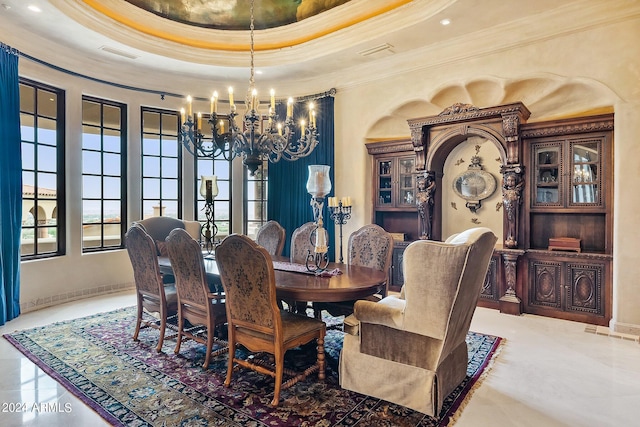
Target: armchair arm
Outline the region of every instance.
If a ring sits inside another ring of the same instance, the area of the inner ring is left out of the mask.
[[[375,324],[386,326],[396,329],[403,329],[405,301],[394,296],[388,296],[378,302],[374,302],[363,300],[356,301],[354,308],[354,316],[361,322]]]

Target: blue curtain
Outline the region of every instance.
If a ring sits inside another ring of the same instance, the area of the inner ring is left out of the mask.
[[[20,120],[19,82],[18,71],[18,52],[3,43],[0,43],[0,201],[0,326],[20,314],[19,298],[20,282],[20,255],[22,200],[22,174]]]
[[[305,223],[313,220],[313,214],[310,204],[310,196],[305,189],[308,176],[308,165],[315,164],[329,165],[332,190],[328,196],[333,196],[335,187],[334,172],[334,98],[329,95],[314,101],[317,115],[316,125],[319,133],[319,143],[310,155],[293,162],[282,160],[274,164],[269,164],[268,181],[268,204],[267,213],[268,219],[276,220],[285,228],[287,235],[283,255],[288,256],[290,252],[290,240],[294,229]],[[324,221],[329,237],[329,256],[331,261],[335,260],[335,249],[332,244],[335,240],[335,227],[331,221],[325,198]],[[307,102],[302,102],[294,105],[294,113],[295,123],[299,122],[298,117],[305,118],[308,113]],[[278,117],[284,117],[286,113],[286,105],[276,105]]]

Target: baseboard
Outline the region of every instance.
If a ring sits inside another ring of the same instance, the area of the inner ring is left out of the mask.
[[[610,325],[614,331],[626,334],[637,335],[635,336],[640,336],[640,325],[632,324],[617,322],[612,321]]]
[[[131,282],[127,283],[99,286],[99,287],[83,289],[37,299],[20,303],[20,307],[21,313],[25,313],[42,309],[46,307],[53,306],[73,301],[116,292],[128,289],[135,289],[135,284]]]
[[[618,330],[614,332],[611,328],[604,326],[590,325],[586,325],[585,332],[608,337],[632,341],[640,343],[640,334],[636,333],[632,333],[624,332]]]

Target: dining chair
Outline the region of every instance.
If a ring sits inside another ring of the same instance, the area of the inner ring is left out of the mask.
[[[292,234],[290,246],[290,261],[293,263],[305,264],[310,249],[313,254],[314,247],[311,241],[311,235],[316,227],[315,222],[307,222],[294,230]]]
[[[256,242],[263,247],[273,256],[281,256],[285,244],[286,232],[284,228],[275,220],[270,220],[258,229],[256,236]]]
[[[347,261],[349,265],[362,266],[372,268],[387,273],[387,278],[391,267],[394,243],[392,235],[379,225],[375,224],[369,224],[363,226],[351,234],[348,241],[348,248]],[[353,313],[353,308],[355,301],[343,301],[345,302],[327,303],[313,303],[316,318],[320,318],[322,309],[334,316],[347,316]],[[382,297],[386,296],[388,285],[388,279],[386,280],[380,293]],[[377,296],[372,296],[369,300],[376,301],[381,300]]]
[[[224,239],[216,249],[216,260],[227,301],[228,340],[230,350],[228,368],[224,385],[229,388],[235,364],[275,378],[274,395],[270,404],[273,408],[278,406],[281,389],[289,387],[317,370],[319,380],[325,380],[325,368],[324,341],[326,329],[323,321],[279,309],[276,300],[275,274],[272,259],[266,249],[260,246],[247,236],[236,234],[232,234]],[[316,340],[317,350],[316,362],[302,373],[298,373],[284,367],[284,356],[286,351],[313,341]],[[234,351],[237,345],[242,345],[251,352],[264,352],[273,356],[273,364],[264,363],[256,358],[240,358]],[[283,383],[283,374],[292,377]]]
[[[219,292],[211,292],[207,283],[203,257],[201,248],[198,242],[191,237],[188,232],[179,228],[171,231],[166,241],[169,257],[176,281],[178,308],[178,337],[174,353],[179,354],[183,337],[206,345],[205,360],[203,364],[204,369],[208,368],[211,356],[215,356],[227,350],[226,342],[215,339],[216,327],[222,325],[226,322],[225,296]],[[214,352],[211,351],[215,340],[221,343],[222,347]],[[204,325],[206,329],[206,339],[196,332],[201,330]],[[188,322],[193,326],[187,329],[184,322]]]
[[[125,244],[134,272],[134,280],[136,289],[137,309],[136,325],[133,340],[138,342],[138,337],[141,326],[157,328],[161,334],[155,351],[160,352],[164,342],[168,318],[177,314],[177,296],[175,284],[164,284],[159,268],[155,242],[152,237],[148,235],[142,227],[133,224],[125,235]],[[151,313],[159,313],[160,326],[154,321],[146,321],[142,318],[144,309]]]

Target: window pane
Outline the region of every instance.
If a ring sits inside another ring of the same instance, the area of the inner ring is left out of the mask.
[[[106,175],[121,175],[121,154],[115,154],[105,153],[103,156],[104,165],[104,169],[103,173]]]
[[[143,162],[142,166],[143,170],[143,176],[148,177],[160,177],[160,158],[154,157],[144,156],[142,162]]]
[[[98,200],[83,200],[83,223],[98,223],[102,222],[101,202]]]
[[[120,189],[121,180],[120,178],[112,177],[104,177],[103,181],[104,183],[104,199],[121,199],[121,187]]]
[[[157,138],[146,135],[142,141],[142,155],[160,155],[160,146],[159,141]]]
[[[100,133],[99,130],[93,127],[83,126],[83,134],[82,145],[83,149],[101,150],[102,146]]]
[[[178,199],[178,180],[170,180],[166,179],[162,181],[162,199]]]
[[[163,200],[163,211],[162,215],[165,216],[176,218],[178,218],[177,214],[178,210],[178,205],[177,201],[169,201],[165,200],[164,202]]]
[[[160,180],[153,178],[144,178],[143,181],[143,195],[144,199],[160,199]]]
[[[121,146],[122,142],[121,138],[121,134],[119,131],[109,130],[104,130],[103,147],[104,151],[115,153],[121,153]]]
[[[83,100],[83,124],[87,124],[95,126],[101,126],[101,111],[100,104],[98,103],[86,100]]]
[[[173,158],[162,158],[162,177],[167,178],[178,178],[178,163],[177,159]]]
[[[57,151],[55,147],[43,145],[38,144],[38,169],[42,170],[54,172],[57,170],[57,164],[56,166],[57,159],[56,155]]]
[[[35,168],[35,155],[34,144],[22,142],[21,146],[22,156],[22,165],[23,169],[27,169],[31,170]]]
[[[101,153],[93,151],[88,151],[84,150],[82,154],[83,160],[83,173],[88,174],[101,174],[102,170],[101,161]]]
[[[120,107],[109,105],[104,105],[103,119],[104,119],[103,126],[114,129],[121,129],[121,111]]]
[[[143,121],[142,131],[145,133],[150,133],[159,134],[160,124],[160,115],[155,112],[146,111],[142,111],[142,123]]]
[[[35,94],[36,88],[30,85],[24,84],[20,84],[19,88],[20,96],[20,110],[27,113],[35,114]]]
[[[34,117],[29,114],[20,114],[21,126],[21,139],[24,141],[34,142],[35,129],[34,128]]]
[[[57,137],[56,130],[56,121],[49,119],[44,119],[40,118],[38,121],[38,143],[43,144],[51,145],[55,146]]]
[[[38,90],[38,111],[39,115],[40,115],[52,118],[57,118],[57,94],[54,92],[43,90]]]
[[[83,198],[93,198],[97,199],[101,198],[102,194],[101,186],[102,182],[101,177],[97,176],[85,175],[83,178]]]
[[[178,143],[177,138],[164,137],[162,141],[162,152],[163,156],[172,157],[178,157]]]

